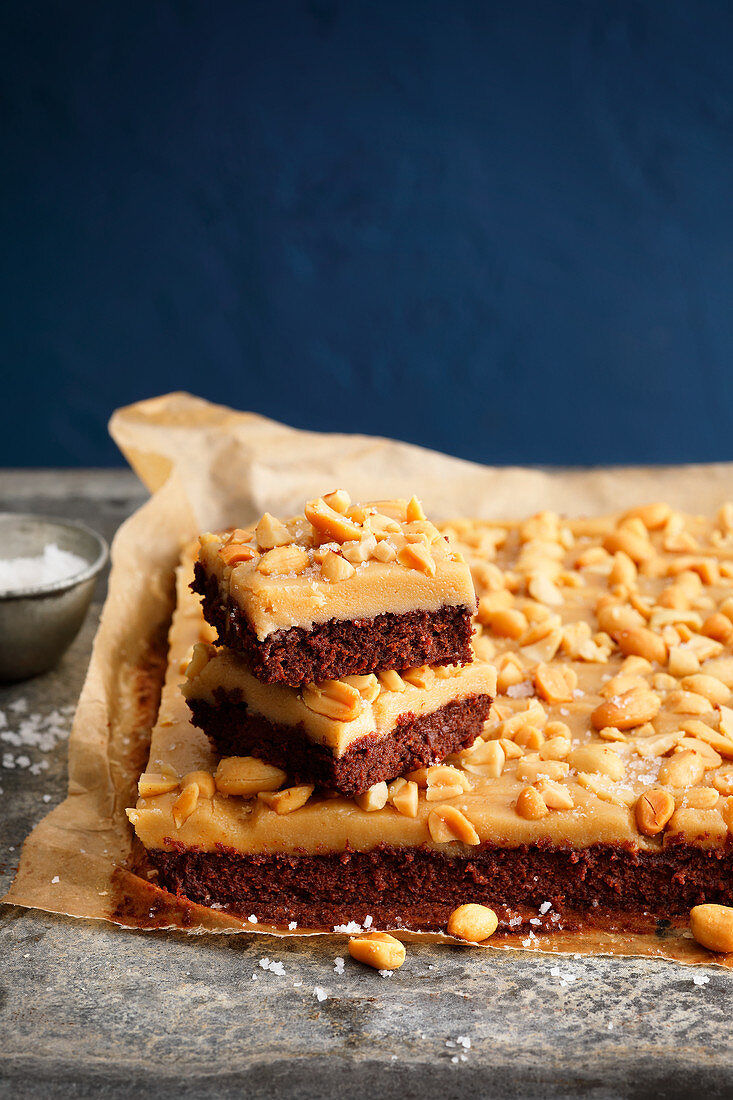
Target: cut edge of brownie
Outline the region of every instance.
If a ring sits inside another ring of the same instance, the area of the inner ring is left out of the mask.
[[[309,738],[302,724],[290,726],[275,723],[250,711],[245,702],[226,694],[220,689],[215,704],[195,699],[188,701],[194,723],[207,734],[216,752],[222,756],[253,755],[287,771],[290,780],[295,783],[312,783],[337,790],[346,795],[360,794],[377,782],[390,780],[424,765],[434,764],[451,754],[471,746],[481,731],[492,704],[492,696],[475,694],[448,703],[429,714],[417,717],[410,713],[401,715],[393,730],[385,736],[370,734],[355,740],[340,757],[335,757],[328,747]]]
[[[276,631],[260,641],[237,604],[229,598],[222,598],[216,576],[208,576],[201,563],[196,562],[191,587],[202,599],[204,618],[217,630],[219,643],[244,655],[254,676],[263,683],[280,683],[295,687],[308,683],[389,669],[398,670],[425,665],[466,664],[471,662],[472,608],[465,605],[446,605],[434,612],[416,610],[400,614],[386,612],[372,618],[353,620],[331,619],[307,629],[296,627]]]
[[[348,851],[318,855],[246,855],[224,849],[214,852],[154,849],[147,854],[168,891],[205,906],[215,904],[240,917],[255,913],[260,923],[280,925],[295,921],[302,927],[328,931],[355,920],[360,925],[370,916],[375,926],[442,932],[454,907],[471,901],[491,906],[500,916],[500,930],[511,931],[510,918],[518,912],[533,915],[535,930],[557,930],[586,925],[653,928],[686,916],[692,906],[706,902],[729,904],[733,901],[733,851],[730,845],[724,850],[675,845],[661,850],[638,849],[629,844],[600,843],[581,849],[540,844],[506,848],[485,844],[466,857],[450,856],[426,847],[406,848],[384,845],[366,852]],[[537,912],[545,910],[539,927]]]

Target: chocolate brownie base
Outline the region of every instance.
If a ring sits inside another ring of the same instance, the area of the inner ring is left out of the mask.
[[[327,930],[353,920],[360,924],[370,915],[375,925],[427,931],[444,930],[452,909],[466,902],[485,903],[502,913],[505,926],[508,914],[551,904],[551,913],[568,916],[562,927],[573,926],[573,915],[583,914],[592,925],[613,923],[620,929],[652,927],[659,921],[685,916],[691,907],[702,902],[733,903],[733,851],[674,846],[658,852],[636,849],[629,845],[597,844],[581,850],[544,845],[505,848],[484,845],[466,858],[454,858],[427,848],[382,847],[366,852],[348,852],[316,856],[278,855],[244,855],[231,852],[149,851],[148,856],[159,873],[160,883],[170,891],[204,905],[216,904],[239,916],[255,915],[260,923],[283,925],[296,920],[301,927]]]
[[[489,714],[492,701],[489,695],[473,695],[454,701],[431,713],[418,718],[409,713],[401,715],[395,728],[386,736],[369,735],[356,740],[341,757],[334,757],[328,747],[310,740],[301,724],[295,727],[275,724],[249,710],[246,704],[223,694],[215,706],[202,700],[188,700],[194,723],[206,733],[217,753],[223,756],[254,755],[287,771],[290,781],[297,783],[311,783],[335,789],[347,795],[359,794],[376,782],[387,781],[423,765],[436,763],[449,755],[473,744]]]
[[[435,612],[414,611],[403,614],[385,613],[370,619],[352,620],[331,619],[308,630],[296,627],[275,632],[262,641],[258,640],[241,609],[231,600],[222,600],[216,577],[208,576],[200,563],[196,563],[192,589],[202,596],[204,617],[217,630],[219,643],[244,654],[253,674],[263,683],[281,683],[296,687],[306,683],[389,669],[399,670],[429,664],[465,664],[471,661],[472,608],[464,606],[445,606]]]

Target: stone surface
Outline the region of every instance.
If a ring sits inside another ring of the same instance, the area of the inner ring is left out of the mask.
[[[280,941],[252,935],[196,937],[167,933],[140,933],[3,906],[0,919],[0,1096],[22,1100],[35,1096],[113,1099],[141,1094],[164,1100],[203,1096],[370,1097],[572,1097],[682,1097],[705,1092],[707,1100],[733,1094],[733,1028],[730,1011],[733,976],[714,967],[693,969],[651,960],[567,958],[412,945],[403,969],[386,978],[351,961],[342,940]],[[145,496],[133,476],[121,472],[58,474],[0,474],[0,499],[6,509],[40,511],[86,520],[107,536]],[[0,751],[30,757],[26,767],[0,768],[0,890],[9,884],[25,834],[65,793],[65,739],[59,738],[53,748],[23,750],[2,740]],[[74,646],[54,673],[0,691],[0,707],[11,731],[22,714],[11,708],[20,701],[44,716],[73,704],[81,688],[99,608],[97,603]],[[261,968],[260,959],[281,961],[284,974]],[[345,958],[344,973],[337,973],[334,959]],[[68,732],[69,711],[58,722]]]

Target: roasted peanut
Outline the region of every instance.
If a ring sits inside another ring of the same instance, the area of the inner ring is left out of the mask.
[[[254,757],[225,757],[220,760],[214,778],[217,790],[227,796],[253,797],[261,791],[271,791],[280,788],[287,778],[285,772]]]
[[[309,559],[307,551],[301,547],[293,545],[279,546],[267,551],[261,556],[256,568],[258,572],[265,576],[299,574],[309,567]]]
[[[692,908],[690,915],[690,927],[693,935],[697,942],[711,951],[721,953],[728,953],[733,952],[733,907],[716,904],[702,904]]]
[[[556,704],[573,700],[573,692],[577,685],[577,675],[572,668],[559,666],[552,666],[545,664],[539,664],[534,671],[534,682],[538,695],[551,704]]]
[[[256,526],[255,531],[258,547],[263,550],[267,550],[286,545],[292,541],[292,536],[287,527],[279,520],[266,511]]]
[[[334,583],[341,581],[347,580],[355,574],[355,566],[341,555],[330,550],[326,552],[321,561],[321,570],[322,574],[327,581]]]
[[[350,938],[348,946],[349,953],[355,960],[380,970],[395,970],[402,966],[406,957],[406,950],[403,944],[394,937],[386,933],[376,932],[371,932],[358,937]]]
[[[667,657],[667,648],[661,637],[645,627],[638,626],[617,631],[614,635],[620,650],[626,655],[635,655],[643,657],[651,662],[662,664],[666,663]]]
[[[428,818],[428,829],[433,840],[437,843],[445,843],[457,841],[470,845],[476,845],[480,844],[480,839],[473,825],[464,814],[455,807],[445,804],[437,807],[430,814]]]
[[[359,691],[354,687],[342,680],[331,680],[306,685],[302,691],[302,699],[308,709],[332,719],[345,722],[352,721],[357,718],[364,708],[365,703]]]
[[[660,769],[659,776],[659,781],[675,788],[689,787],[700,782],[704,774],[705,768],[705,762],[699,753],[689,750],[683,750],[665,759]]]
[[[305,805],[313,793],[314,785],[302,785],[271,792],[258,792],[257,798],[278,814],[283,815],[291,813]]]
[[[598,706],[591,714],[591,721],[597,730],[609,725],[621,730],[626,730],[650,721],[658,714],[662,702],[656,694],[648,690],[633,690],[612,698]]]
[[[543,797],[538,790],[531,786],[527,786],[520,793],[517,799],[516,808],[518,814],[522,817],[529,820],[537,820],[547,815],[548,811],[547,805]]]
[[[661,832],[675,811],[675,800],[670,793],[659,789],[650,789],[642,794],[637,801],[635,809],[635,815],[637,826],[640,832],[647,836],[654,836]]]
[[[493,935],[498,926],[498,919],[496,913],[489,907],[474,903],[469,903],[460,906],[451,913],[447,925],[447,931],[449,935],[471,943],[481,943]]]
[[[373,812],[382,809],[386,804],[388,796],[388,788],[386,782],[381,781],[372,785],[364,792],[355,796],[355,801],[360,808],[367,812]]]
[[[196,783],[190,783],[184,787],[171,808],[172,815],[176,828],[180,829],[185,823],[197,807],[199,799],[199,789]]]
[[[174,791],[178,788],[179,782],[178,778],[174,776],[157,773],[146,772],[141,775],[138,782],[138,793],[141,798],[146,798],[153,797]]]

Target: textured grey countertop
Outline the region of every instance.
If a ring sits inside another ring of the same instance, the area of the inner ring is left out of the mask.
[[[206,937],[124,931],[113,926],[4,907],[0,911],[0,1097],[124,1097],[140,1094],[161,1098],[258,1096],[391,1098],[432,1097],[683,1097],[700,1092],[711,1098],[733,1096],[733,976],[714,967],[693,969],[659,961],[545,956],[412,945],[405,966],[387,979],[352,962],[338,941],[280,941],[249,935]],[[24,836],[65,793],[66,742],[73,706],[82,684],[100,605],[96,603],[77,641],[54,673],[0,691],[0,759],[14,767],[0,766],[0,891],[8,887]],[[134,476],[125,471],[0,472],[0,509],[32,511],[82,519],[110,538],[117,526],[146,496]],[[45,737],[31,747],[14,745],[11,735],[25,717],[36,714]],[[283,974],[260,966],[266,958],[282,963]],[[345,955],[344,973],[336,973],[334,959]]]

